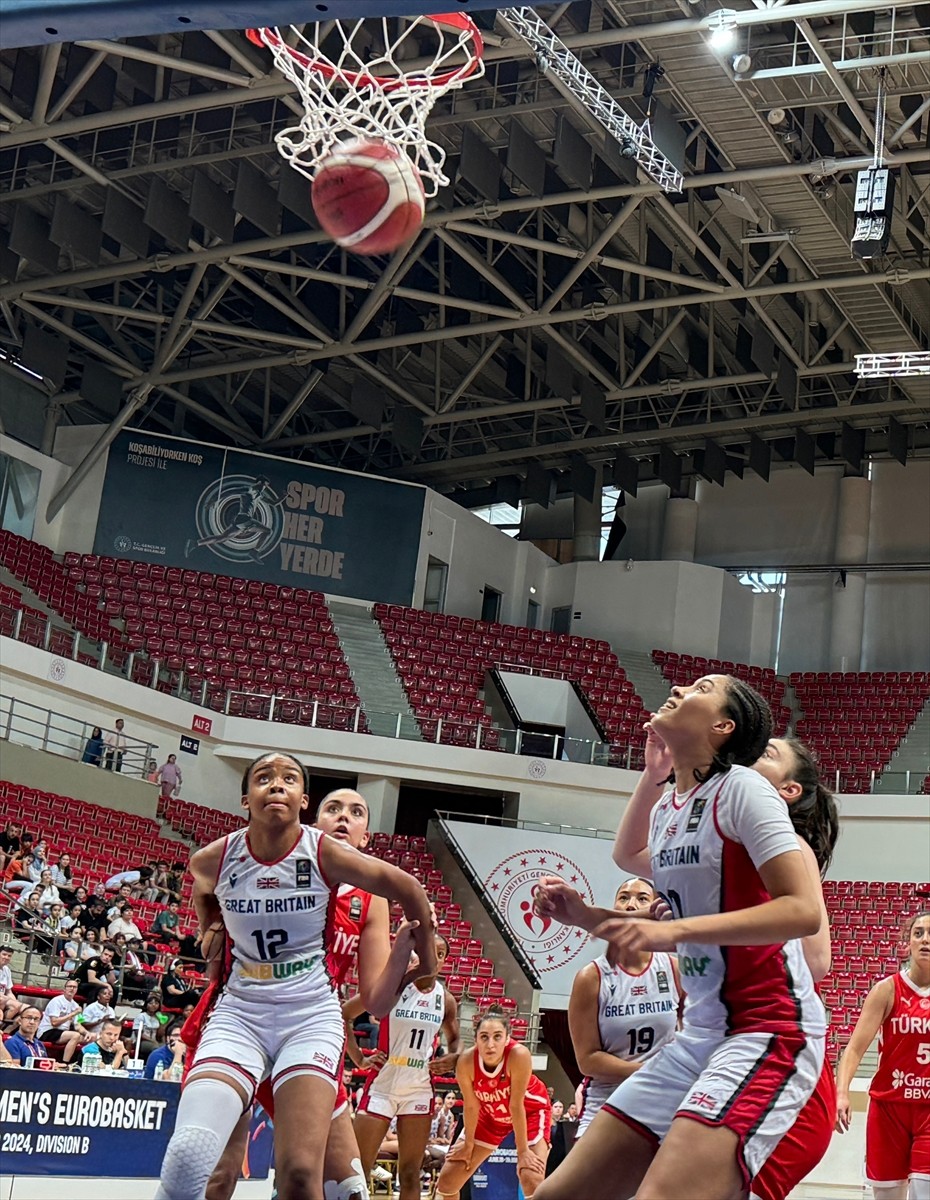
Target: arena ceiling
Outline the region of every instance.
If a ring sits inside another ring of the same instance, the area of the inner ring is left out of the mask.
[[[299,110],[293,90],[242,32],[197,30],[3,49],[0,59],[0,381],[30,365],[49,396],[42,444],[49,451],[57,424],[130,425],[426,483],[461,499],[513,494],[531,476],[601,463],[618,482],[636,458],[640,477],[702,471],[722,446],[728,467],[739,474],[762,443],[789,461],[802,441],[824,462],[857,448],[888,453],[888,430],[905,426],[911,451],[928,446],[929,379],[856,380],[853,355],[930,347],[930,4],[731,0],[738,43],[725,55],[708,46],[708,18],[717,0],[579,0],[536,8],[637,123],[647,115],[684,154],[684,189],[663,195],[580,103],[557,88],[529,49],[488,12],[475,14],[488,33],[485,76],[437,105],[429,132],[447,150],[454,181],[430,208],[421,235],[389,259],[363,259],[338,249],[315,227],[305,180],[282,162],[272,138]],[[892,235],[886,256],[862,263],[850,254],[856,174],[872,162],[880,70],[887,88],[886,159],[898,179]]]

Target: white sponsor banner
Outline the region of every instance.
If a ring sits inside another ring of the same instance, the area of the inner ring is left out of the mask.
[[[585,932],[540,917],[533,912],[533,890],[540,876],[557,875],[573,885],[588,903],[609,908],[624,877],[611,858],[612,841],[566,834],[497,827],[461,822],[448,822],[448,828],[541,979],[544,1006],[565,1008],[577,971],[603,951],[604,943],[591,940]]]

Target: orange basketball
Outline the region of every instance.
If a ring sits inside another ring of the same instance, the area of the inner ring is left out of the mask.
[[[339,245],[364,255],[388,254],[409,239],[421,227],[425,209],[424,191],[419,174],[406,154],[383,141],[357,139],[337,145],[318,165],[312,184],[311,195],[314,210],[323,229]]]

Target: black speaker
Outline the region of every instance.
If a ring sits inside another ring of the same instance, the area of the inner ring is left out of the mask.
[[[639,467],[638,461],[619,450],[615,457],[612,467],[612,481],[615,486],[620,488],[626,494],[633,497],[637,495]]]
[[[890,455],[902,465],[906,465],[908,442],[908,428],[893,417],[889,417],[888,448]]]
[[[815,471],[816,446],[813,439],[803,428],[798,428],[795,433],[794,460],[813,477]]]
[[[726,453],[722,446],[708,437],[705,441],[702,459],[699,466],[696,457],[696,470],[706,481],[723,486],[726,472]]]
[[[749,454],[749,466],[759,477],[768,483],[770,474],[771,462],[771,449],[768,444],[753,433],[750,437]]]
[[[844,461],[856,471],[860,470],[865,451],[865,431],[854,427],[843,421],[841,428],[841,454]]]
[[[858,173],[854,207],[856,222],[851,243],[852,255],[862,261],[885,255],[890,241],[894,202],[895,178],[888,168],[869,168]]]

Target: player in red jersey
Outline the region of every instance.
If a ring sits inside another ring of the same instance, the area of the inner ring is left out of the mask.
[[[510,1038],[510,1022],[501,1011],[491,1007],[480,1020],[476,1029],[476,1045],[472,1051],[460,1054],[456,1068],[456,1077],[462,1094],[464,1123],[462,1133],[447,1155],[436,1184],[436,1200],[458,1200],[461,1188],[512,1130],[516,1144],[518,1180],[526,1198],[532,1197],[543,1180],[550,1142],[551,1104],[546,1086],[532,1072],[532,1059],[528,1049]]]
[[[391,949],[389,909],[385,899],[346,885],[337,889],[333,914],[332,938],[327,959],[329,971],[336,985],[341,987],[357,962],[359,975],[359,990],[370,1012],[379,1017],[388,1011],[393,1003],[408,965],[412,933],[408,925]],[[367,1200],[368,1191],[360,1160],[345,1088],[340,1078],[326,1149],[324,1172],[325,1200]],[[361,795],[350,789],[338,789],[322,799],[316,817],[315,826],[339,841],[362,851],[370,838],[368,804]],[[245,1113],[215,1169],[206,1192],[206,1200],[230,1200],[237,1184],[248,1138],[249,1120]],[[273,1097],[262,1091],[259,1098],[273,1117]]]
[[[897,975],[885,977],[870,990],[855,1028],[839,1064],[837,1075],[837,1129],[842,1133],[849,1129],[851,1118],[849,1087],[863,1056],[878,1032],[880,1036],[880,1062],[869,1089],[870,1098],[866,1131],[866,1176],[877,1200],[930,1200],[930,910],[916,914],[905,927],[904,935],[909,947],[909,958]]]

